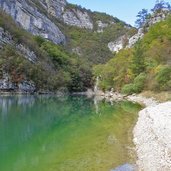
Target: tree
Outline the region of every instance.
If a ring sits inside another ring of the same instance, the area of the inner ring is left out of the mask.
[[[155,5],[153,9],[150,10],[153,12],[159,12],[164,9],[171,10],[171,6],[169,2],[165,2],[164,0],[156,0],[156,1]]]
[[[139,11],[137,17],[136,15],[137,19],[136,21],[135,24],[138,28],[142,27],[146,20],[149,14],[147,9],[141,9],[143,10]]]
[[[135,47],[135,50],[133,56],[132,63],[132,67],[131,67],[133,72],[135,76],[137,76],[141,73],[145,71],[145,59],[143,53],[144,55],[144,49],[141,44],[142,43],[138,42]]]

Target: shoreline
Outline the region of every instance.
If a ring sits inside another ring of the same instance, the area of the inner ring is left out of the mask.
[[[133,141],[136,146],[136,150],[138,159],[137,161],[137,165],[140,171],[149,171],[147,170],[154,171],[167,171],[171,170],[171,102],[167,102],[158,104],[150,106],[149,106],[139,112],[139,117],[135,127],[133,131],[134,137]]]
[[[100,95],[105,99],[109,101],[114,101],[127,100],[132,102],[141,104],[145,108],[138,112],[138,120],[133,130],[133,141],[135,145],[135,150],[137,155],[137,159],[136,164],[138,168],[138,171],[167,171],[171,170],[171,101],[164,102],[164,100],[158,101],[152,97],[146,97],[143,95],[135,95],[137,94],[126,96],[118,93],[112,92],[107,92]]]
[[[136,147],[137,158],[137,162],[136,163],[139,171],[149,171],[147,170],[154,171],[167,171],[171,170],[171,101],[163,102],[156,101],[155,98],[147,98],[141,95],[136,95],[138,96],[130,96],[129,95],[128,100],[142,104],[146,107],[138,113],[138,120],[134,128],[133,133],[134,138],[133,141]]]

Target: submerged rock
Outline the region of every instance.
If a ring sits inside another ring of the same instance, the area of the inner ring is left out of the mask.
[[[135,165],[127,164],[123,164],[125,165],[122,165],[118,167],[113,170],[110,171],[136,171],[136,169]]]

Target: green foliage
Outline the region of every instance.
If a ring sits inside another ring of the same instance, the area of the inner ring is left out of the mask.
[[[35,82],[37,88],[42,89],[46,89],[49,83],[50,84],[51,73],[50,72],[44,69],[41,63],[39,64],[34,65],[30,62],[17,53],[13,47],[7,46],[0,52],[1,66],[1,68],[7,72],[11,75],[11,81],[15,82],[13,83],[18,83],[24,79],[26,79],[31,80]],[[49,81],[46,79],[49,78]]]
[[[132,84],[127,84],[123,87],[121,92],[125,94],[128,94],[129,95],[133,93],[137,93],[135,91],[135,85],[131,83]]]
[[[107,46],[108,42],[116,40],[119,37],[125,34],[129,36],[133,35],[135,33],[135,29],[132,29],[128,27],[124,27],[127,25],[125,23],[115,18],[108,15],[101,13],[95,12],[90,14],[94,24],[94,31],[81,28],[77,28],[72,26],[65,26],[63,29],[65,33],[68,37],[69,42],[67,45],[67,49],[80,48],[81,50],[81,57],[88,59],[88,60],[92,65],[101,63],[105,63],[113,57],[112,53]],[[98,33],[97,30],[97,23],[95,23],[99,20],[109,25],[105,28],[103,33]],[[113,22],[116,24],[111,24],[111,22]]]
[[[157,71],[156,76],[155,78],[159,86],[160,90],[170,90],[171,88],[171,67],[169,66],[160,66],[158,69],[158,73]]]
[[[39,46],[41,46],[45,41],[45,39],[40,36],[35,36],[34,39],[36,41]]]
[[[49,55],[56,66],[57,67],[61,66],[66,65],[69,63],[70,57],[62,48],[63,47],[57,46],[59,45],[54,45],[54,44],[48,41],[45,42],[41,44],[41,48],[49,54],[47,55]]]
[[[137,19],[135,23],[138,28],[141,28],[144,24],[149,14],[147,9],[142,9],[139,13],[138,11]]]
[[[166,9],[170,10],[171,8],[170,3],[168,2],[163,1],[165,0],[156,0],[156,2],[154,8],[151,10],[154,12],[159,12],[164,9]]]
[[[145,69],[145,61],[143,51],[144,53],[144,48],[143,48],[141,43],[139,41],[135,46],[133,54],[132,63],[132,70],[135,76],[139,75],[142,71],[143,73]]]
[[[0,77],[2,77],[2,72],[4,69],[12,76],[12,81],[17,83],[25,79],[32,80],[36,84],[37,90],[46,90],[55,91],[63,87],[67,88],[71,91],[86,91],[86,89],[92,86],[92,74],[90,66],[91,66],[89,62],[84,58],[80,58],[76,55],[69,52],[62,46],[56,45],[46,40],[39,36],[33,36],[29,33],[17,26],[11,17],[7,15],[1,11],[0,14],[0,26],[2,27],[12,35],[15,43],[21,43],[27,47],[35,52],[38,58],[38,63],[34,64],[28,61],[21,55],[20,56],[14,47],[4,47],[4,49],[0,50],[0,62],[1,68],[0,73]]]
[[[102,88],[103,89],[108,89],[113,88],[116,90],[120,90],[121,87],[125,84],[130,82],[131,79],[132,81],[132,76],[133,76],[129,68],[129,65],[131,61],[132,57],[132,51],[129,49],[125,50],[120,51],[113,59],[112,59],[105,65],[99,65],[95,67],[93,69],[95,76],[100,76],[101,78],[100,85]]]
[[[142,73],[141,74],[137,76],[134,80],[134,82],[130,84],[126,84],[122,89],[122,92],[126,94],[139,93],[143,90],[145,83],[146,78],[146,74]]]
[[[142,91],[144,88],[145,83],[146,79],[146,77],[147,77],[145,73],[142,73],[140,74],[134,79],[135,89],[137,93]]]
[[[161,91],[164,90],[171,90],[171,57],[170,59],[171,53],[171,16],[166,19],[167,20],[156,24],[150,28],[148,33],[146,33],[143,39],[137,42],[137,43],[133,48],[120,51],[117,55],[106,64],[95,67],[94,68],[93,72],[95,76],[101,76],[100,80],[100,84],[101,88],[105,90],[108,89],[113,88],[117,91],[121,89],[123,93],[129,94],[134,93],[138,93],[144,90],[144,89],[149,90]]]
[[[19,27],[12,18],[11,16],[10,16],[3,12],[5,11],[0,10],[0,27],[4,28],[4,30],[9,32],[12,36],[14,41],[16,42],[14,43],[20,44],[20,43],[25,45],[30,48],[30,50],[34,51],[38,57],[39,56],[40,58],[44,58],[45,57],[41,50],[40,50],[38,45],[31,33],[29,33],[25,30]]]
[[[69,54],[62,46],[56,45],[48,41],[41,42],[39,38],[38,41],[42,43],[39,43],[42,50],[46,52],[49,57],[52,61],[58,71],[56,72],[58,73],[57,78],[53,79],[61,86],[67,87],[69,90],[70,91],[75,91],[73,92],[80,91],[86,91],[87,89],[88,88],[92,86],[92,74],[90,66],[86,60],[80,58],[80,60],[77,55],[71,54]]]

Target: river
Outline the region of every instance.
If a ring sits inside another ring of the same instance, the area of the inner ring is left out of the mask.
[[[56,96],[0,96],[0,170],[3,171],[109,171],[114,168],[125,163],[134,163],[135,159],[132,140],[132,130],[137,120],[137,114],[141,107],[137,104],[126,101],[111,104],[103,101],[100,101],[95,103],[93,99],[82,96],[54,97]]]

